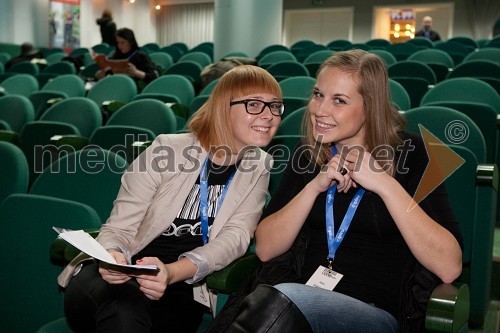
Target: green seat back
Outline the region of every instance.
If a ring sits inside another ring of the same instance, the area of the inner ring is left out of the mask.
[[[197,62],[189,60],[185,60],[174,64],[165,71],[165,75],[172,74],[176,74],[181,75],[187,78],[196,86],[200,81],[200,75],[202,70],[202,66]]]
[[[71,63],[66,61],[61,61],[56,63],[50,64],[45,68],[43,69],[42,73],[47,73],[60,75],[65,74],[76,74],[76,70],[75,65]]]
[[[422,106],[430,102],[447,101],[470,102],[483,103],[490,106],[498,113],[500,113],[500,98],[496,92],[492,87],[478,79],[465,77],[457,78],[448,79],[438,84],[425,95],[422,99]]]
[[[369,51],[373,48],[371,46],[365,43],[353,43],[345,48],[344,50],[348,50],[359,49],[367,51]]]
[[[53,197],[70,200],[82,203],[94,208],[103,224],[109,216],[119,189],[121,177],[127,168],[128,164],[125,159],[114,153],[104,149],[98,148],[88,148],[65,155],[46,168],[38,177],[31,187],[29,193]]]
[[[204,52],[198,51],[193,51],[195,52],[190,52],[186,53],[183,55],[181,57],[178,61],[179,63],[185,61],[192,61],[197,63],[203,68],[207,66],[212,63],[212,60],[208,54]]]
[[[298,135],[276,135],[271,141],[269,145],[265,147],[265,151],[272,155],[274,161],[272,170],[270,172],[270,181],[268,189],[270,196],[274,194],[280,185],[283,173],[285,169],[288,162],[293,155],[294,149],[302,138],[302,136]]]
[[[179,103],[186,105],[190,105],[191,102],[195,95],[195,91],[192,82],[184,76],[179,74],[167,74],[157,78],[144,87],[141,93],[136,96],[135,99],[150,98],[152,97],[160,99],[162,94],[170,98],[173,103],[177,97]],[[168,100],[164,100],[164,102],[168,102]]]
[[[466,36],[456,36],[449,39],[448,42],[455,42],[463,45],[472,51],[473,51],[479,48],[479,46],[476,40],[470,37]]]
[[[277,135],[302,135],[302,123],[304,115],[308,107],[304,106],[291,112],[287,117],[283,119],[277,131]]]
[[[302,49],[306,47],[317,43],[311,40],[300,40],[296,42],[295,42],[290,46],[290,50],[294,55],[296,54]]]
[[[13,144],[8,142],[4,142],[0,141],[0,160],[2,161],[0,164],[0,205],[3,201],[3,200],[11,194],[18,193],[26,193],[28,189],[29,179],[29,172],[27,160],[22,151],[22,150]]]
[[[447,42],[440,43],[435,45],[435,48],[438,49],[442,50],[449,54],[453,59],[454,60],[454,64],[456,65],[460,64],[467,55],[472,52],[472,49],[470,49],[464,45],[460,43],[451,41],[447,41]]]
[[[68,123],[74,125],[79,131],[82,136],[88,138],[96,128],[102,124],[102,115],[100,110],[96,103],[89,99],[82,97],[72,97],[59,102],[47,109],[40,119],[44,121],[50,121]]]
[[[346,47],[352,44],[352,42],[348,40],[341,39],[337,39],[330,42],[326,45],[328,48],[328,49],[336,51],[340,50],[344,50],[345,48]]]
[[[466,115],[454,109],[438,106],[420,106],[422,107],[413,108],[403,113],[407,121],[407,131],[420,134],[419,124],[422,125],[445,144],[453,144],[463,146],[474,152],[477,158],[480,163],[485,163],[486,159],[486,145],[483,134],[477,125]]]
[[[162,47],[158,52],[163,52],[169,54],[172,58],[174,63],[177,62],[184,53],[182,50],[177,47],[173,45],[169,45],[169,46]]]
[[[378,55],[385,63],[387,67],[397,62],[397,60],[395,56],[393,54],[386,50],[377,49],[373,49],[368,52],[370,53]]]
[[[299,109],[304,107],[307,106],[308,102],[309,102],[309,98],[294,97],[283,97],[283,101],[285,105],[285,111],[283,115],[282,116],[282,121]]]
[[[418,51],[418,47],[410,43],[395,43],[397,44],[392,44],[386,48],[387,51],[394,55],[395,58],[399,61],[405,60],[412,54]]]
[[[154,42],[150,42],[143,45],[142,47],[145,48],[149,49],[151,52],[155,52],[159,50],[160,48],[159,44]]]
[[[197,45],[188,51],[189,52],[202,52],[208,55],[211,60],[213,60],[213,53],[214,47],[212,42],[204,42]]]
[[[433,42],[426,38],[421,36],[416,36],[416,37],[405,42],[415,45],[418,49],[424,49],[433,48],[434,46]]]
[[[495,62],[500,65],[500,48],[489,48],[487,47],[485,48],[480,49],[476,52],[472,52],[467,55],[464,59],[463,61],[464,63],[469,61],[476,60],[487,60]]]
[[[137,93],[137,87],[133,79],[126,75],[122,75],[118,74],[105,77],[105,78],[97,82],[88,92],[87,97],[92,100],[100,106],[101,106],[104,101],[117,101],[127,103],[133,99]]]
[[[1,82],[1,86],[10,94],[18,94],[27,97],[33,92],[38,91],[39,87],[39,83],[33,75],[29,74],[17,74],[7,78]]]
[[[316,77],[317,72],[321,64],[335,52],[332,50],[320,50],[310,54],[305,60],[304,58],[303,64],[305,65],[309,72],[311,77]]]
[[[453,68],[454,64],[453,60],[449,54],[442,50],[438,49],[425,49],[416,52],[408,57],[408,60],[419,61],[428,64],[440,64],[445,65],[449,68]]]
[[[455,67],[454,70],[447,75],[447,79],[462,77],[469,77],[481,79],[485,78],[489,78],[500,79],[500,63],[488,60],[469,60],[471,61],[464,62]]]
[[[81,136],[79,131],[73,124],[58,122],[37,120],[26,123],[20,134],[19,141],[19,146],[25,155],[27,159],[30,171],[30,185],[44,169],[61,156],[67,153],[67,147],[57,147],[51,144],[51,138],[56,135],[70,135]]]
[[[310,45],[305,47],[298,51],[296,55],[297,61],[303,63],[306,58],[310,55],[318,51],[324,50],[328,50],[330,49],[326,46],[321,44],[313,44],[315,45]]]
[[[221,78],[217,78],[211,81],[200,91],[199,95],[210,95],[220,79]]]
[[[152,61],[156,66],[160,67],[162,71],[164,71],[169,68],[173,64],[173,60],[171,56],[167,53],[158,51],[150,54],[149,55]]]
[[[156,136],[151,130],[141,127],[122,125],[106,125],[96,129],[91,137],[89,142],[91,145],[95,145],[103,149],[109,150],[125,159],[130,164],[138,155],[133,142],[144,142],[153,141]]]
[[[410,97],[408,93],[404,87],[398,82],[392,79],[389,79],[389,84],[392,102],[395,103],[398,108],[398,110],[403,110],[401,111],[407,110],[411,108],[411,102]]]
[[[276,63],[268,67],[267,71],[272,75],[279,81],[286,78],[296,76],[310,76],[308,69],[302,63],[294,61],[281,61],[283,62]]]
[[[308,76],[296,76],[287,78],[280,81],[279,84],[281,88],[283,96],[286,97],[291,97],[310,98],[315,84],[316,80]]]
[[[169,108],[166,104],[154,99],[140,99],[142,100],[133,101],[123,106],[111,116],[106,125],[121,125],[141,127],[151,130],[155,135],[175,133],[176,129],[176,120],[175,115],[170,107]]]
[[[39,74],[40,71],[38,65],[29,61],[24,61],[15,64],[10,67],[9,67],[8,71],[10,72],[17,73],[29,74],[34,76],[38,74]]]
[[[9,124],[10,128],[17,133],[21,132],[23,126],[28,122],[34,120],[35,116],[34,108],[29,99],[21,95],[8,95],[6,96],[0,97],[0,120],[2,120]]]
[[[0,283],[6,287],[2,289],[1,295],[0,310],[3,315],[2,330],[6,332],[34,332],[45,323],[63,316],[63,294],[58,286],[56,278],[61,271],[61,267],[53,265],[50,260],[49,251],[51,245],[57,235],[51,226],[55,226],[72,229],[93,228],[100,228],[100,221],[95,211],[86,205],[70,201],[47,197],[23,194],[14,194],[7,198],[0,206],[0,233],[1,237],[0,248],[4,256],[3,261],[5,268],[0,277]]]
[[[188,118],[190,118],[208,99],[210,97],[207,95],[199,95],[193,99],[189,107],[189,111]]]
[[[421,62],[417,61],[405,60],[407,61],[400,61],[388,67],[388,71],[389,77],[416,77],[425,79],[430,86],[436,84],[436,78],[434,73],[430,67],[425,64]]]
[[[380,38],[377,38],[369,40],[365,43],[368,45],[373,49],[380,49],[384,50],[392,44],[389,40]]]
[[[423,78],[417,77],[401,77],[392,77],[390,78],[402,85],[410,96],[410,101],[411,107],[418,107],[423,96],[428,92],[429,88],[428,81]]]
[[[284,61],[297,61],[297,60],[294,54],[289,51],[282,50],[278,50],[276,51],[270,52],[264,55],[259,59],[258,63],[260,67],[266,68],[276,63]]]
[[[276,51],[288,51],[289,53],[290,49],[289,48],[283,45],[279,44],[271,44],[273,45],[269,45],[261,50],[257,56],[256,59],[259,60],[264,56],[269,53]]]
[[[181,42],[176,42],[169,45],[177,48],[180,49],[183,53],[187,53],[189,49],[187,45],[185,43]]]
[[[80,76],[87,80],[94,80],[95,78],[94,76],[97,71],[99,70],[99,67],[96,63],[85,66],[80,72]]]
[[[54,91],[63,92],[69,97],[83,97],[85,94],[84,82],[81,78],[74,74],[64,74],[58,76],[52,80],[47,83],[40,91]]]

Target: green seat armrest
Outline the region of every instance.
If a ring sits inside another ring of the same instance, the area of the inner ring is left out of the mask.
[[[179,103],[166,103],[172,110],[174,113],[176,115],[182,118],[186,119],[188,118],[189,110],[189,106]]]
[[[251,273],[255,271],[260,263],[258,258],[255,254],[247,253],[245,255],[237,259],[223,269],[210,274],[206,279],[207,287],[220,293],[229,294],[237,290],[247,281],[251,274]]]
[[[126,104],[126,103],[119,101],[111,100],[107,100],[109,101],[104,101],[101,106],[103,108],[101,109],[105,111],[109,114],[111,114],[115,112],[119,109]]]
[[[426,332],[445,332],[454,333],[466,331],[469,317],[469,308],[470,300],[469,289],[466,284],[451,284],[443,283],[436,287],[432,293],[427,308],[425,323]]]
[[[9,130],[0,130],[0,141],[4,141],[16,144],[19,142],[19,134],[13,131]]]
[[[60,97],[58,98],[53,98],[49,99],[46,101],[47,107],[50,107],[63,100],[65,99]]]
[[[67,262],[64,256],[64,252],[66,247],[69,246],[67,242],[60,238],[56,238],[52,243],[49,250],[49,254],[50,260],[53,264],[63,266],[67,264]]]
[[[74,151],[83,149],[84,147],[88,145],[89,141],[89,139],[87,138],[75,135],[55,135],[50,138],[50,142],[56,146],[61,148],[62,147],[67,146],[71,147]]]
[[[80,253],[80,250],[79,250],[64,240],[58,237],[52,243],[49,249],[49,253],[50,261],[55,264],[64,266]],[[97,237],[99,230],[97,229],[83,229],[93,237]]]

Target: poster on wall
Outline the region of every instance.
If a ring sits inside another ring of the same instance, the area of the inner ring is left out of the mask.
[[[49,26],[50,39],[50,46],[65,49],[72,49],[80,47],[80,0],[51,0],[50,3]]]

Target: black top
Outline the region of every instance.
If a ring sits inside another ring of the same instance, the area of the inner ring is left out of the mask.
[[[421,29],[415,33],[415,36],[424,37],[431,40],[432,41],[437,41],[441,40],[441,38],[439,34],[435,31],[433,30],[429,30]]]
[[[176,218],[168,228],[135,256],[132,260],[143,257],[148,256],[158,257],[162,262],[167,263],[175,262],[181,254],[203,245],[200,217],[200,181],[199,176],[196,182]],[[231,175],[236,171],[237,165],[223,166],[219,166],[213,163],[209,160],[207,164],[208,174],[208,185],[207,189],[208,199],[208,224],[210,229],[219,208],[219,201],[226,184]]]
[[[104,17],[97,19],[96,22],[100,27],[100,31],[102,39],[102,42],[106,43],[111,46],[116,46],[116,25],[112,20],[111,18],[107,17]]]
[[[110,59],[128,59],[128,61],[134,65],[137,69],[142,71],[146,73],[145,78],[141,80],[148,83],[156,79],[159,75],[157,68],[152,61],[148,55],[136,49],[137,50],[132,50],[127,53],[123,53],[118,50],[117,49]]]
[[[351,225],[337,251],[332,268],[344,276],[334,290],[374,305],[387,311],[398,319],[402,287],[407,277],[408,264],[413,257],[381,198],[373,192],[366,191],[353,218]],[[319,173],[319,167],[304,154],[299,154],[296,150],[285,171],[279,188],[272,198],[264,214],[263,218],[281,209]],[[328,266],[327,258],[328,250],[326,237],[325,204],[326,192],[318,196],[305,222],[309,226],[310,240],[306,253],[300,282],[305,283],[320,265]],[[408,154],[397,153],[396,161],[402,156],[395,178],[413,196],[419,183],[428,161],[422,138],[402,132],[402,137],[416,149],[412,151],[404,150]],[[429,215],[453,234],[462,246],[462,240],[458,224],[451,209],[444,186],[440,186],[419,204]],[[352,188],[346,193],[336,193],[334,207],[335,231],[336,232],[357,189]],[[403,167],[408,169],[404,172]]]

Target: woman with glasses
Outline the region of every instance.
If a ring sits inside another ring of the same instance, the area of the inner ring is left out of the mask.
[[[268,145],[276,132],[284,111],[280,87],[276,80],[263,69],[253,66],[239,66],[226,73],[220,80],[208,100],[195,114],[189,124],[190,133],[159,135],[151,146],[135,160],[122,178],[122,184],[109,219],[102,227],[96,240],[121,264],[157,265],[158,271],[124,270],[97,263],[82,253],[70,263],[59,277],[59,284],[65,288],[65,313],[71,329],[76,332],[196,332],[210,299],[199,287],[207,275],[223,268],[246,252],[265,203],[272,158],[259,148]]]
[[[298,148],[284,173],[281,184],[271,200],[256,231],[256,254],[264,263],[255,283],[268,283],[258,287],[243,302],[236,320],[225,332],[390,332],[421,331],[427,302],[434,287],[441,282],[452,283],[461,273],[462,237],[443,186],[439,186],[418,203],[412,200],[420,184],[429,189],[429,178],[423,177],[428,161],[425,144],[421,138],[403,131],[404,121],[391,102],[387,71],[383,61],[377,56],[361,50],[336,52],[321,65],[304,120],[306,145]]]

